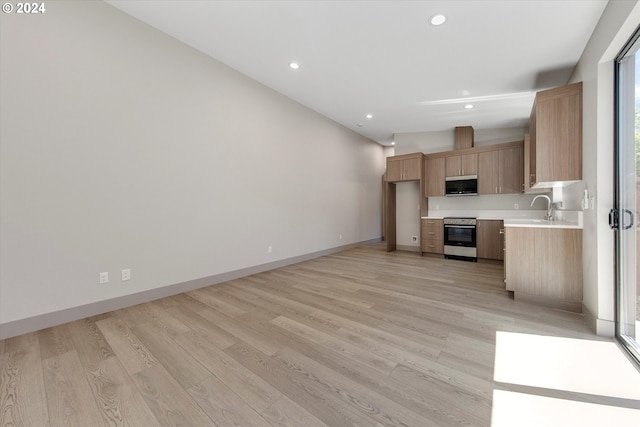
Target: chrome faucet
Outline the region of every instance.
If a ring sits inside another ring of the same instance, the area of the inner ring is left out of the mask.
[[[531,208],[536,200],[536,199],[540,198],[544,198],[548,201],[547,208],[547,213],[545,217],[546,221],[552,221],[553,219],[553,205],[550,198],[546,195],[542,194],[538,195],[536,195],[533,199],[530,205]]]

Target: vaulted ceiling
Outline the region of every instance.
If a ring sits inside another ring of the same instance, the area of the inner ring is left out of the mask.
[[[439,131],[470,125],[477,129],[526,126],[534,95],[539,90],[566,84],[606,5],[607,0],[387,1],[191,1],[187,0],[135,1],[107,0],[110,4],[310,108],[383,145],[391,144],[394,133],[407,132]],[[432,25],[429,18],[444,13],[447,22],[439,26]],[[288,66],[293,62],[300,66],[294,70]]]

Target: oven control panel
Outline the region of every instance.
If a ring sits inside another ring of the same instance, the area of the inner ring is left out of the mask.
[[[476,218],[444,218],[443,220],[443,224],[446,225],[476,225]]]

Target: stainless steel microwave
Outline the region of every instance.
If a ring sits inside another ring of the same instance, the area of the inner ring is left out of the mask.
[[[478,195],[477,175],[465,175],[467,176],[445,177],[445,196],[457,196]]]

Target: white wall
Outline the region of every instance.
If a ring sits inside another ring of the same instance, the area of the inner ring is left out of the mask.
[[[236,270],[381,237],[381,177],[384,171],[383,148],[103,3],[70,1],[50,3],[44,15],[24,16],[2,13],[1,30],[1,226],[0,325],[15,321]],[[132,281],[120,282],[119,273],[122,268],[132,268]],[[109,271],[111,283],[98,286],[98,272]]]
[[[450,151],[454,149],[455,136],[454,135],[454,129],[444,131],[399,133],[394,134],[395,148],[395,154],[398,155],[418,152],[431,153]],[[523,141],[527,128],[516,128],[480,129],[474,129],[474,146],[480,146],[504,143],[518,141]]]
[[[595,198],[595,209],[584,211],[583,255],[584,305],[595,318],[595,326],[598,333],[604,335],[612,335],[614,331],[614,300],[613,233],[609,228],[607,215],[613,204],[613,100],[614,94],[613,59],[640,23],[640,5],[635,1],[610,1],[607,6],[571,78],[571,82],[583,81],[583,183],[572,188],[575,193],[572,197],[578,199],[585,187]]]
[[[414,181],[412,182],[401,182],[396,184],[396,244],[402,249],[413,247],[416,251],[420,246],[420,191],[418,182]],[[413,235],[418,237],[417,242],[412,242]]]
[[[450,131],[424,132],[398,133],[394,134],[395,150],[395,155],[399,155],[419,152],[428,153],[447,151],[452,150],[454,145],[454,131],[452,128]]]

